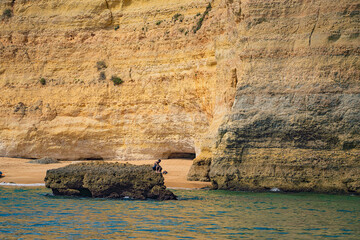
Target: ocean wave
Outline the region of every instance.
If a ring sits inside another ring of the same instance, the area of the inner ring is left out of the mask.
[[[1,184],[0,182],[0,186],[19,186],[23,187],[24,186],[29,187],[44,186],[45,186],[45,183],[36,183],[28,184],[24,184],[10,183],[2,182]]]
[[[179,187],[166,187],[167,189],[178,190],[199,190],[202,188],[193,188]]]

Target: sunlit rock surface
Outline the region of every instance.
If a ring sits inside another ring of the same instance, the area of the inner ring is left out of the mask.
[[[1,1],[0,12],[11,9],[12,17],[3,17],[0,23],[0,155],[36,158],[48,156],[59,159],[116,159],[123,160],[165,158],[174,153],[193,153],[200,150],[201,140],[216,116],[220,120],[232,103],[235,90],[231,85],[231,80],[216,70],[228,53],[221,50],[229,47],[226,39],[218,40],[224,33],[226,22],[226,8],[212,9],[203,19],[201,27],[194,33],[193,29],[203,16],[208,5],[207,1],[105,1],[101,0],[75,1]],[[114,75],[125,81],[116,87],[111,80]],[[228,90],[232,90],[218,98],[218,94]]]
[[[286,191],[304,191],[360,193],[360,135],[359,46],[359,30],[356,26],[359,19],[359,5],[354,1],[262,1],[242,1],[241,12],[238,22],[233,28],[234,50],[237,57],[237,88],[235,100],[231,110],[225,117],[218,131],[216,142],[212,148],[213,157],[208,174],[215,188],[239,190],[262,190],[276,187]],[[200,174],[205,175],[195,163],[192,171],[200,170]],[[194,163],[199,162],[203,156],[199,156]]]
[[[0,24],[0,155],[7,156],[38,158],[46,156],[59,159],[144,159],[165,158],[175,154],[197,154],[189,176],[191,180],[211,180],[215,188],[240,190],[245,189],[256,190],[278,188],[290,191],[359,192],[360,119],[359,54],[359,3],[354,0],[295,0],[289,1],[235,0],[196,1],[186,0],[156,1],[126,0],[122,1],[98,0],[75,2],[70,0],[62,1],[1,1],[0,9],[3,13]],[[125,82],[115,86],[111,80],[112,76],[120,77]]]

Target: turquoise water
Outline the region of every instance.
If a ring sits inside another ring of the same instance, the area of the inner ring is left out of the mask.
[[[60,197],[52,196],[50,190],[43,188],[26,188],[0,187],[0,239],[125,239],[129,238],[142,239],[239,239],[243,238],[254,239],[360,239],[360,198],[356,196],[308,194],[256,193],[201,190],[173,190],[181,199],[177,201],[150,201],[116,200]]]

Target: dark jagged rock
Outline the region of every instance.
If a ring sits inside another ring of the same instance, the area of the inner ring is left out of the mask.
[[[150,166],[146,165],[137,166],[129,164],[115,163],[80,163],[66,166],[61,168],[48,170],[45,179],[46,187],[51,189],[55,195],[80,196],[102,198],[123,198],[128,197],[132,199],[146,199],[148,198],[162,200],[175,200],[176,196],[171,191],[167,190],[164,184],[164,179],[162,175],[154,172]]]

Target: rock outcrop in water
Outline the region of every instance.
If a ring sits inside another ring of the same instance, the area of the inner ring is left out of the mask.
[[[147,165],[137,166],[129,164],[113,163],[80,163],[78,164],[73,164],[57,169],[48,170],[45,179],[46,187],[51,189],[55,195],[80,196],[102,198],[119,198],[144,199],[148,198],[162,200],[175,200],[176,196],[164,186],[164,179],[162,175],[154,172],[151,167]]]
[[[47,156],[58,159],[156,159],[181,154],[190,155],[196,153],[197,157],[189,176],[193,180],[210,180],[217,189],[270,189],[274,187],[290,191],[334,191],[359,193],[360,120],[359,5],[357,0],[281,0],[277,1],[259,0],[215,0],[210,2],[206,0],[161,1],[123,0],[95,0],[73,1],[38,0],[18,1],[5,0],[0,2],[0,10],[3,14],[0,23],[0,155],[35,158]],[[115,85],[110,79],[123,79],[123,84]]]

